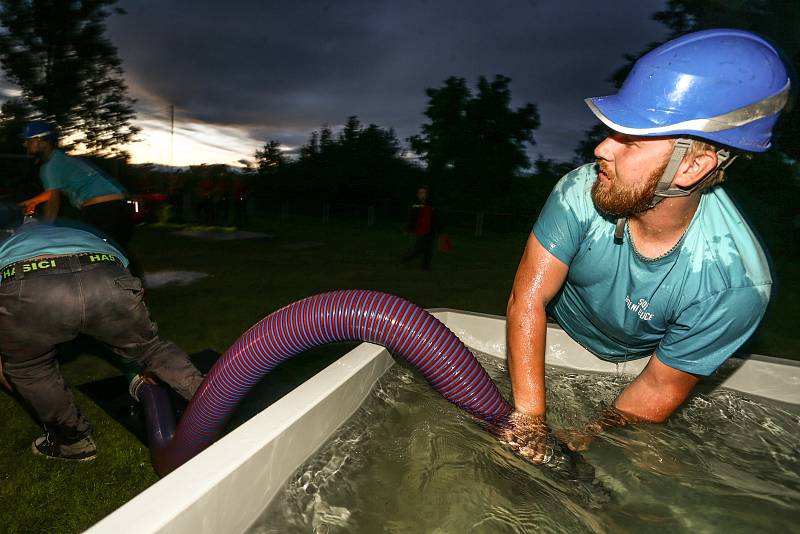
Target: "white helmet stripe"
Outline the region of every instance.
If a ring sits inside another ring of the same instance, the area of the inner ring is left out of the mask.
[[[615,131],[630,135],[667,134],[680,131],[692,131],[709,133],[722,131],[741,126],[776,113],[787,104],[791,82],[787,81],[786,85],[777,93],[758,102],[714,117],[685,121],[665,126],[646,128],[631,128],[616,123],[609,118],[597,107],[592,98],[585,99],[586,103],[591,110],[602,122]]]

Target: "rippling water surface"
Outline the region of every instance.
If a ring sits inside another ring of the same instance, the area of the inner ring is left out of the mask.
[[[447,533],[559,532],[797,532],[800,503],[800,408],[772,404],[720,389],[696,395],[666,425],[647,425],[616,430],[601,437],[584,456],[596,469],[596,481],[575,482],[546,467],[533,466],[513,454],[456,407],[443,399],[410,370],[396,365],[383,376],[364,405],[315,456],[300,467],[249,533],[319,532],[324,533],[430,532]],[[548,420],[552,428],[576,427],[610,403],[631,378],[619,376],[575,374],[551,367],[548,371]],[[504,361],[478,356],[507,398],[510,390]]]

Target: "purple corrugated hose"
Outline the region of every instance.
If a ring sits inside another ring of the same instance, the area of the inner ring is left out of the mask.
[[[149,440],[155,471],[164,476],[209,446],[223,429],[238,403],[257,382],[280,363],[310,348],[333,342],[360,340],[383,345],[396,356],[404,359],[420,372],[437,392],[472,415],[494,425],[502,424],[513,410],[466,346],[442,323],[418,306],[396,296],[370,290],[344,290],[315,295],[291,304],[271,314],[249,329],[219,358],[190,402],[173,435],[169,421],[159,421],[159,415],[150,410]],[[143,384],[145,390],[156,386]]]

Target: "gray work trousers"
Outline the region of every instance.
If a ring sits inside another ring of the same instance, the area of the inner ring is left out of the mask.
[[[190,399],[204,378],[190,361],[186,353],[173,343],[161,340],[157,334],[157,325],[151,320],[144,301],[141,281],[116,262],[81,265],[76,256],[70,256],[66,268],[23,274],[0,284],[0,355],[5,373],[17,393],[29,406],[54,439],[63,443],[71,443],[90,433],[92,429],[88,421],[80,412],[62,376],[56,356],[55,345],[72,340],[80,334],[89,335],[105,344],[125,361],[138,363],[174,388],[183,398]]]

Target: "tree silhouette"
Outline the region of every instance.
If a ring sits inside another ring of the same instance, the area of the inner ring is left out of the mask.
[[[364,127],[356,116],[350,116],[335,139],[329,126],[325,125],[319,132],[313,132],[307,145],[302,147],[294,171],[300,174],[300,183],[307,181],[310,190],[329,200],[372,202],[384,197],[394,188],[397,168],[406,164],[401,160],[402,152],[394,131],[385,129],[373,124]]]
[[[515,110],[511,109],[510,78],[498,74],[492,81],[480,76],[477,85],[477,92],[473,95],[463,78],[453,77],[447,79],[442,87],[425,90],[429,100],[425,113],[430,122],[423,125],[421,134],[409,138],[411,149],[425,158],[433,182],[443,188],[458,192],[466,202],[482,208],[493,197],[509,191],[514,174],[530,166],[525,145],[534,145],[533,131],[541,124],[535,104],[529,103]]]
[[[318,205],[320,201],[334,205],[341,209],[379,205],[389,210],[404,200],[416,186],[419,169],[405,158],[399,142],[394,131],[373,124],[363,125],[356,116],[350,116],[340,129],[325,125],[311,133],[308,142],[299,149],[297,158],[275,166],[276,172],[270,173],[270,180],[258,185],[260,194],[274,198],[293,198],[301,201],[300,206]],[[279,144],[273,141],[257,152],[256,160],[260,168],[264,168],[265,162],[274,159],[267,154],[274,154]]]
[[[35,115],[53,121],[59,126],[66,149],[82,144],[89,152],[100,155],[119,153],[118,145],[132,141],[139,129],[131,124],[135,116],[123,77],[122,67],[116,49],[105,35],[105,21],[117,0],[0,0],[0,19],[5,31],[0,34],[0,61],[9,80],[20,88],[25,102],[32,108]]]
[[[16,98],[12,98],[3,103],[0,109],[0,153],[7,154],[24,154],[25,150],[20,139],[20,134],[25,124],[32,112],[30,108],[22,99]]]
[[[272,175],[279,171],[285,163],[284,153],[281,149],[281,145],[278,141],[272,140],[264,144],[262,149],[256,150],[255,155],[256,166],[259,174],[266,175]]]

